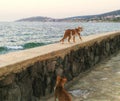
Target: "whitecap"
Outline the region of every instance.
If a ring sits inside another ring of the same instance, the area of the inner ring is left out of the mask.
[[[24,48],[21,46],[6,46],[7,49],[15,50],[19,50]]]

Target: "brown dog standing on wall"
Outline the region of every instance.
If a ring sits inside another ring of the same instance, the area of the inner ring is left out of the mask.
[[[72,101],[72,99],[68,92],[64,89],[64,84],[66,83],[67,79],[66,78],[62,78],[59,76],[57,76],[56,84],[55,87],[55,101],[56,101],[56,99],[59,99],[57,101]]]
[[[80,37],[80,32],[84,31],[83,30],[83,28],[81,27],[77,27],[79,28],[71,29],[67,29],[65,32],[63,38],[59,41],[63,43],[65,42],[63,41],[67,38],[68,38],[68,42],[70,42],[71,37],[73,37],[73,42],[75,42],[75,37],[77,34],[82,41],[81,35]]]

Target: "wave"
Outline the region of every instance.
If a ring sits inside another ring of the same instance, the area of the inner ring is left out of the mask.
[[[51,43],[38,43],[30,42],[32,43],[27,43],[23,45],[15,46],[6,46],[0,47],[0,54],[3,54],[14,51],[27,49],[36,47],[41,46],[43,46]]]
[[[10,52],[17,50],[22,50],[24,48],[21,46],[2,46],[4,47],[0,47],[0,54],[4,54]]]
[[[0,47],[0,54],[8,53],[6,52],[8,51],[6,47]]]
[[[23,45],[24,50],[25,49],[32,48],[40,46],[47,45],[49,43],[38,43],[30,42],[32,43],[27,43]]]
[[[21,46],[7,46],[5,47],[9,50],[22,50],[24,48]]]
[[[0,47],[0,51],[4,51],[8,49],[5,47]]]

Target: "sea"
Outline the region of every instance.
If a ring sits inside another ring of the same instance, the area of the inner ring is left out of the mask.
[[[66,29],[71,29],[79,27],[77,26],[82,26],[84,30],[81,33],[82,36],[86,36],[90,35],[97,34],[114,31],[120,31],[120,23],[112,22],[0,22],[0,54],[5,54],[11,52],[28,49],[30,48],[39,47],[45,45],[54,43],[59,42],[59,41],[63,36],[64,33]]]

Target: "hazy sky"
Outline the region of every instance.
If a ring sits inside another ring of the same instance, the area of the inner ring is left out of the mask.
[[[74,16],[84,15],[97,14],[106,12],[115,10],[120,9],[120,0],[0,0],[0,21],[13,21],[22,18],[30,17],[35,16],[44,16],[58,18]]]

